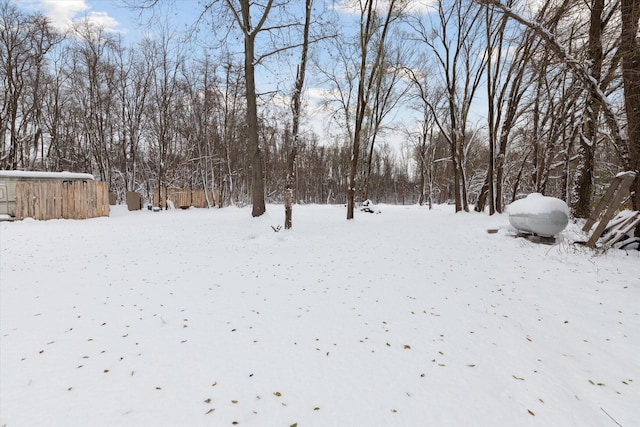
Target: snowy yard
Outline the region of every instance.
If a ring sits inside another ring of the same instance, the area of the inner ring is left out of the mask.
[[[640,253],[611,250],[601,255],[568,243],[575,225],[563,234],[564,241],[552,247],[513,237],[506,215],[492,217],[474,213],[454,214],[451,205],[434,208],[381,206],[381,215],[357,212],[355,221],[346,221],[343,206],[294,206],[294,229],[275,233],[270,226],[283,223],[283,206],[269,206],[266,216],[252,220],[249,209],[236,208],[130,212],[118,205],[108,218],[0,223],[0,426],[300,426],[604,426],[640,426]],[[487,228],[500,228],[497,234],[487,234]]]

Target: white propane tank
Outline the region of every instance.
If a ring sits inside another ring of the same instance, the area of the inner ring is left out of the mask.
[[[507,208],[511,225],[519,231],[530,233],[546,237],[552,237],[564,230],[568,224],[569,218],[569,208],[565,202],[556,198],[544,196],[539,193],[531,193],[526,198],[517,200],[510,204]]]

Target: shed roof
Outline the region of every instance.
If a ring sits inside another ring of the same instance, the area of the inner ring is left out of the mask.
[[[31,171],[7,170],[0,170],[0,178],[30,178],[35,179],[39,178],[48,179],[77,179],[94,180],[94,175],[83,173],[75,173],[66,171],[62,172],[53,172]]]

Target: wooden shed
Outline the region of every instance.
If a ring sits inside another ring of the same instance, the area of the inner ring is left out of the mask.
[[[0,219],[22,219],[29,217],[40,220],[57,219],[61,218],[72,219],[83,219],[109,215],[108,187],[107,183],[95,181],[93,175],[81,173],[60,172],[13,171],[0,171]]]

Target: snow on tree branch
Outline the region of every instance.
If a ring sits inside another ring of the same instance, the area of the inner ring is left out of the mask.
[[[478,0],[480,4],[489,5],[499,10],[506,16],[525,26],[533,31],[558,58],[570,68],[578,79],[582,81],[589,90],[593,91],[600,105],[603,110],[605,119],[608,126],[617,149],[620,152],[625,168],[631,169],[631,160],[629,155],[626,137],[623,134],[610,102],[601,89],[599,83],[589,72],[583,63],[570,54],[565,49],[551,32],[538,22],[530,20],[519,14],[509,7],[503,4],[498,0]]]

